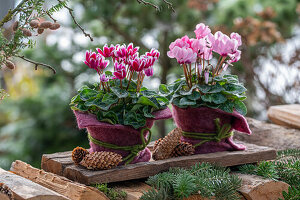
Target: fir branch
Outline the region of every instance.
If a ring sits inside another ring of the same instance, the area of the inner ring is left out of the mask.
[[[65,4],[64,5],[63,2],[60,0],[56,0],[60,3],[62,3],[63,5],[68,11],[72,19],[75,24],[82,32],[85,36],[85,37],[89,37],[92,42],[94,40],[90,34],[86,33],[86,32],[77,21],[75,18],[73,11],[73,9],[72,9]]]
[[[141,195],[140,200],[166,200],[168,199],[168,195],[166,191],[163,189],[156,190],[153,188],[152,188],[146,192],[144,192],[142,196]]]
[[[56,74],[56,70],[51,66],[47,64],[42,63],[31,60],[23,56],[21,56],[18,55],[14,57],[18,57],[26,61],[35,65],[35,70],[37,70],[38,66],[40,66],[48,68],[53,71],[54,74]]]

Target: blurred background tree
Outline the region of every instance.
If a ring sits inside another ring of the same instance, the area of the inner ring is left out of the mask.
[[[71,18],[67,14],[68,10],[63,10],[55,16],[64,28],[52,34],[46,33],[35,49],[28,50],[23,54],[32,59],[45,62],[56,68],[57,74],[53,77],[48,70],[30,71],[27,64],[17,62],[17,68],[13,73],[9,70],[2,70],[10,97],[3,100],[0,105],[0,167],[8,168],[13,160],[21,159],[39,167],[40,159],[42,154],[70,150],[77,146],[87,147],[88,143],[85,132],[77,130],[75,119],[68,105],[70,99],[76,90],[85,82],[96,82],[96,74],[82,63],[86,49],[94,49],[105,44],[128,43],[132,42],[141,48],[143,52],[153,48],[158,48],[161,53],[159,63],[154,67],[160,75],[144,82],[151,88],[157,88],[160,83],[173,82],[181,73],[180,67],[175,61],[168,58],[166,53],[172,41],[186,34],[193,38],[195,25],[201,22],[205,23],[215,30],[220,29],[224,32],[239,32],[243,38],[242,60],[229,70],[234,74],[238,74],[248,89],[247,98],[248,116],[262,119],[266,119],[266,110],[270,105],[288,103],[300,103],[299,88],[300,72],[300,57],[299,0],[221,0],[177,0],[171,1],[176,12],[168,8],[166,3],[162,1],[152,1],[161,8],[159,12],[147,5],[142,6],[135,1],[97,0],[76,0],[70,5],[74,10],[75,16],[83,27],[90,32],[94,39],[93,43],[81,33],[72,22]],[[163,136],[174,127],[172,120],[157,123],[154,128],[156,133],[153,139]]]

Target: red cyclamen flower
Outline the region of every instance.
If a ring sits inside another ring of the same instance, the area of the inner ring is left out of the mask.
[[[149,68],[144,69],[144,72],[146,76],[153,76],[153,67],[149,67]]]
[[[143,57],[138,57],[130,61],[131,67],[130,65],[131,69],[133,69],[135,71],[139,72],[143,70],[145,68],[147,60]]]
[[[97,70],[98,67],[100,62],[101,58],[99,55],[94,52],[88,51],[86,51],[86,60],[84,62],[87,66],[93,69]]]
[[[107,57],[111,57],[113,54],[113,50],[114,52],[115,48],[112,44],[109,48],[107,44],[105,44],[103,48],[103,50],[102,50],[99,48],[97,48],[97,50],[102,56]]]

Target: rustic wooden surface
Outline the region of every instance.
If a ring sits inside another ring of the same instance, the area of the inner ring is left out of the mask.
[[[166,159],[166,160],[153,161],[142,163],[132,164],[125,166],[119,166],[113,169],[96,171],[88,170],[80,166],[74,165],[71,156],[71,152],[48,154],[43,155],[42,162],[42,167],[44,170],[64,176],[70,179],[84,184],[116,182],[121,181],[130,180],[148,177],[167,170],[171,167],[188,167],[200,162],[206,162],[215,163],[222,166],[232,166],[250,163],[254,163],[260,161],[274,159],[276,156],[276,151],[271,148],[259,146],[252,144],[247,144],[243,143],[247,146],[247,150],[243,151],[229,151],[206,154],[203,154]],[[242,143],[241,141],[236,143]]]
[[[20,200],[65,200],[69,199],[51,190],[22,177],[12,173],[4,170],[0,168],[0,179],[1,183],[4,183],[12,192],[15,199]]]
[[[278,198],[283,198],[282,193],[283,191],[287,191],[289,186],[288,184],[281,181],[276,181],[269,179],[263,178],[258,176],[245,174],[237,174],[242,180],[242,185],[240,189],[238,191],[248,200],[278,200]]]
[[[139,181],[124,181],[126,182],[116,183],[118,184],[113,187],[116,189],[118,189],[126,192],[127,194],[126,200],[139,200],[141,196],[142,196],[144,192],[147,192],[150,188],[151,190],[151,186],[148,185],[143,182]]]
[[[295,128],[300,129],[300,104],[292,104],[288,105],[284,105],[272,106],[268,109],[268,116],[271,121],[276,124],[289,127],[291,128]]]
[[[52,173],[49,173],[39,169],[35,168],[28,164],[18,160],[13,162],[11,167],[11,171],[12,171],[18,175],[28,179],[34,182],[52,190],[56,192],[73,200],[89,200],[93,199],[102,200],[109,200],[104,194],[95,188],[74,182],[70,180]]]
[[[245,134],[236,132],[234,136],[235,139],[249,143],[258,145],[262,146],[266,146],[274,148],[277,150],[296,148],[300,148],[300,130],[295,129],[287,128],[274,124],[268,123],[250,118],[247,118],[248,123],[253,133],[250,136]]]

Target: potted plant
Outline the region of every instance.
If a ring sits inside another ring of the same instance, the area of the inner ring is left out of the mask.
[[[159,51],[153,49],[143,55],[139,55],[139,47],[134,47],[132,43],[128,45],[106,45],[101,49],[97,49],[98,52],[87,51],[84,63],[89,67],[95,70],[99,76],[99,82],[92,85],[86,85],[79,89],[78,94],[72,98],[70,105],[76,117],[78,126],[81,129],[86,128],[90,142],[90,147],[89,152],[105,151],[119,153],[122,157],[122,164],[125,164],[150,161],[151,155],[150,151],[146,147],[151,138],[151,128],[155,120],[170,118],[172,115],[168,107],[168,99],[160,95],[156,92],[143,87],[143,81],[146,76],[153,76],[153,65],[160,55]],[[112,66],[108,65],[112,62]]]
[[[181,141],[191,143],[195,148],[195,154],[216,152],[230,150],[244,150],[246,146],[234,143],[232,139],[234,129],[251,135],[251,132],[244,116],[247,111],[246,107],[242,101],[246,98],[245,94],[246,88],[239,81],[237,76],[228,74],[222,75],[222,72],[240,59],[241,51],[237,49],[242,43],[240,35],[236,33],[231,33],[230,37],[219,31],[214,34],[212,34],[208,26],[201,23],[196,26],[195,34],[197,38],[191,38],[185,36],[176,40],[170,44],[168,54],[169,58],[175,58],[182,68],[184,73],[184,77],[169,85],[160,85],[160,93],[169,98],[173,109],[173,117],[177,126],[182,130],[182,134]]]

